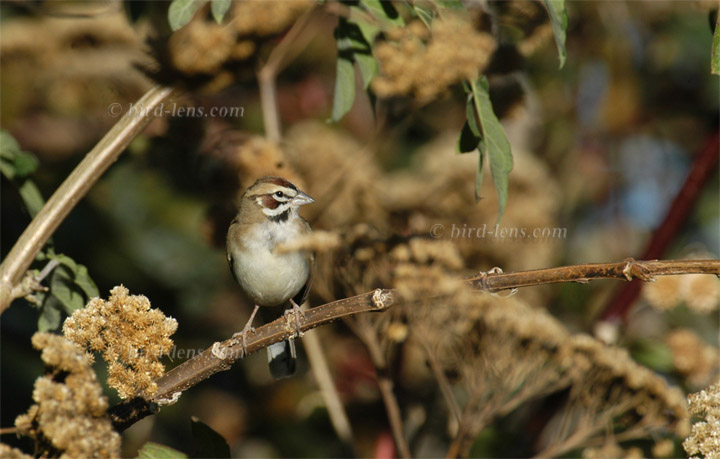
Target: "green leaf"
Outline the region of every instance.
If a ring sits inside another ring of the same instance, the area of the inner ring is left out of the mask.
[[[0,132],[0,157],[13,161],[15,157],[21,150],[17,142],[9,132],[3,129]]]
[[[197,417],[193,416],[191,419],[192,423],[191,428],[194,439],[199,449],[198,453],[198,457],[213,458],[230,458],[230,449],[226,440],[219,434],[206,424],[199,420]]]
[[[379,70],[377,62],[373,56],[369,55],[356,53],[354,56],[360,70],[363,81],[364,88],[368,89],[372,81],[378,74]]]
[[[479,122],[476,112],[473,95],[471,94],[467,97],[466,112],[466,116],[467,122],[472,134],[478,138],[482,138],[482,129]],[[472,88],[469,89],[472,91]]]
[[[483,167],[485,154],[484,147],[478,146],[478,169],[476,174],[475,187],[475,200],[478,201],[481,199],[481,191],[483,180]]]
[[[188,456],[181,452],[164,445],[152,442],[146,442],[138,452],[137,459],[186,459]]]
[[[44,303],[38,320],[38,331],[43,332],[55,330],[59,328],[61,321],[61,315],[60,308],[61,306],[55,298],[49,295]]]
[[[0,155],[2,172],[5,177],[11,180],[17,177],[25,177],[37,170],[38,162],[33,154],[21,150],[16,140],[6,130],[0,130]]]
[[[712,45],[711,62],[711,72],[716,75],[720,75],[720,14],[716,13],[716,22],[714,30]]]
[[[11,180],[15,177],[15,169],[12,163],[4,157],[0,157],[0,172],[6,179]]]
[[[88,300],[99,296],[99,291],[96,285],[89,275],[87,268],[83,265],[78,265],[78,268],[75,274],[75,283],[83,292]]]
[[[375,39],[382,29],[375,24],[370,22],[365,19],[365,13],[361,9],[356,6],[350,6],[350,22],[356,24],[359,28],[362,35],[367,43],[369,44],[373,43]]]
[[[331,121],[338,121],[351,109],[355,98],[355,77],[354,62],[358,62],[366,88],[377,73],[377,64],[371,54],[371,46],[363,35],[361,28],[357,24],[341,17],[335,30],[338,50],[335,89]]]
[[[61,304],[66,313],[70,315],[76,310],[85,306],[85,300],[83,295],[79,288],[75,285],[74,278],[74,274],[67,266],[59,265],[53,272],[50,283],[50,292]]]
[[[38,164],[38,160],[32,154],[25,152],[18,152],[13,162],[15,169],[16,175],[21,177],[25,177],[33,173],[37,168]]]
[[[435,3],[440,7],[450,9],[458,10],[463,9],[465,8],[462,1],[460,0],[437,0]]]
[[[386,26],[391,27],[401,27],[405,25],[405,23],[402,17],[397,11],[391,2],[378,0],[361,0],[360,3],[370,14],[380,21],[385,23]]]
[[[41,210],[45,203],[44,199],[39,190],[32,180],[26,179],[19,187],[19,192],[27,209],[30,216],[34,218],[37,213]]]
[[[434,18],[434,14],[431,10],[412,4],[412,10],[419,19],[424,23],[426,27],[430,28],[431,23]]]
[[[355,75],[353,62],[343,57],[338,57],[336,71],[336,78],[332,112],[332,121],[338,122],[351,108],[353,104],[355,96]]]
[[[559,56],[560,66],[558,67],[563,68],[567,56],[566,51],[566,31],[568,23],[568,18],[565,4],[565,0],[543,0],[544,3],[549,15],[554,36]]]
[[[667,372],[671,371],[675,368],[673,361],[671,349],[665,344],[661,342],[646,340],[639,340],[632,345],[631,352],[634,359],[640,363],[656,371]]]
[[[508,195],[509,174],[513,166],[511,149],[503,128],[493,110],[489,95],[489,86],[487,78],[483,76],[480,80],[471,82],[474,105],[482,130],[482,137],[483,141],[480,145],[480,150],[489,156],[491,173],[498,197],[498,222],[502,218],[507,201]]]
[[[479,143],[480,139],[475,135],[469,125],[468,120],[464,124],[460,134],[458,140],[457,148],[459,153],[466,153],[471,152],[478,148]]]
[[[181,28],[190,22],[197,11],[201,7],[206,3],[206,0],[173,0],[168,9],[168,21],[172,30],[175,31]]]
[[[52,260],[56,260],[62,264],[66,266],[74,273],[78,270],[78,264],[74,260],[68,256],[63,254],[57,254],[53,252],[48,252],[48,259]]]
[[[218,24],[220,24],[231,6],[232,0],[212,0],[211,5],[211,12],[213,17]]]

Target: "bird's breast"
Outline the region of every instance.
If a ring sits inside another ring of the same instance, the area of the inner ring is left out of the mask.
[[[260,225],[245,238],[242,245],[232,255],[235,274],[242,288],[255,303],[261,306],[275,306],[283,304],[296,295],[304,286],[310,274],[310,265],[307,255],[301,252],[294,252],[279,254],[274,252],[275,246],[279,243],[288,241],[300,235],[300,231],[292,225],[280,225],[272,223],[276,226],[266,225]]]

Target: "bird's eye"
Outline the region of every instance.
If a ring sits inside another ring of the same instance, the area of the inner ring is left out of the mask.
[[[274,193],[274,196],[277,198],[282,198],[284,197],[284,193],[282,191],[278,191]]]

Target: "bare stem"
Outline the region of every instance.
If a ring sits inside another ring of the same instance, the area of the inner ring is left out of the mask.
[[[110,130],[85,157],[55,192],[28,226],[0,265],[0,315],[9,306],[13,299],[13,288],[20,281],[32,262],[35,256],[69,213],[134,138],[142,132],[152,119],[153,109],[173,93],[173,89],[168,87],[154,86],[135,105],[146,110],[144,117],[128,111]]]
[[[437,381],[442,394],[445,399],[446,403],[451,414],[456,421],[460,423],[461,417],[461,411],[445,373],[442,368],[435,354],[428,343],[422,337],[418,337],[418,341],[424,351],[431,369]]]
[[[340,439],[349,445],[353,446],[353,438],[351,426],[347,415],[334,383],[319,339],[317,335],[317,331],[314,330],[305,334],[303,342],[312,372],[319,387],[327,408],[330,419],[333,426]]]
[[[358,335],[362,340],[367,348],[376,371],[380,393],[384,403],[392,433],[399,456],[405,458],[411,457],[409,445],[405,437],[401,410],[398,403],[393,390],[393,382],[388,373],[387,361],[383,353],[374,328],[370,323],[366,322],[358,321]]]
[[[260,70],[257,75],[260,92],[261,106],[266,137],[271,141],[279,142],[281,138],[281,129],[276,97],[276,78],[280,71],[305,47],[311,36],[309,33],[302,33],[312,29],[306,27],[314,9],[310,9],[295,23],[282,40],[272,51],[267,62]]]
[[[587,282],[594,279],[618,279],[628,281],[635,277],[650,282],[656,275],[707,274],[720,275],[720,260],[637,261],[627,260],[619,263],[588,264],[510,273],[485,273],[466,279],[473,289],[491,292],[544,284],[566,282]],[[232,364],[243,356],[242,344],[232,339],[217,343],[200,354],[170,370],[157,381],[158,392],[153,401],[161,406],[179,397],[182,392],[220,371],[229,369]],[[383,311],[401,302],[396,291],[388,289],[379,289],[359,295],[335,301],[307,310],[300,322],[300,331],[306,331],[338,319],[361,313]],[[255,333],[250,335],[246,342],[249,353],[255,352],[273,343],[287,339],[295,334],[295,329],[282,318],[258,328]],[[146,410],[141,414],[134,414],[129,418],[120,419],[114,418],[114,422],[119,431],[152,412]],[[125,404],[119,404],[110,412],[122,411]],[[388,391],[386,386],[380,390]]]

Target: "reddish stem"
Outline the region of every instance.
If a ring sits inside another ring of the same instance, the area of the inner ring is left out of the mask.
[[[720,146],[720,135],[717,131],[709,139],[695,158],[691,169],[684,184],[675,198],[664,220],[658,227],[644,252],[638,259],[649,260],[659,259],[678,234],[698,199],[704,186],[717,170]],[[600,316],[598,320],[616,322],[623,320],[639,295],[643,284],[639,279],[635,279],[617,292]]]

